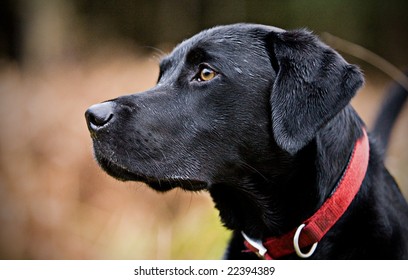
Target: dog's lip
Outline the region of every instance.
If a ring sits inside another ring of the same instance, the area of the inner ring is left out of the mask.
[[[143,182],[151,186],[155,189],[161,191],[166,191],[172,189],[176,187],[180,187],[186,190],[199,191],[207,188],[208,183],[200,180],[186,178],[178,176],[174,176],[167,178],[158,178],[131,171],[115,162],[100,156],[96,157],[99,164],[106,172],[115,178],[122,181],[134,181]]]
[[[136,174],[123,167],[117,163],[104,157],[97,155],[95,155],[95,157],[100,166],[109,174],[119,180],[124,181],[144,181],[145,178],[142,175]]]

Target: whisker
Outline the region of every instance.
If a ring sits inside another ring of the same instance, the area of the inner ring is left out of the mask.
[[[258,170],[254,167],[247,163],[243,161],[240,161],[240,162],[242,166],[247,168],[249,170],[253,171],[259,175],[266,181],[268,181],[267,177],[264,175]]]

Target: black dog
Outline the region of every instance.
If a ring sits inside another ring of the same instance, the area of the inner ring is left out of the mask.
[[[95,157],[102,168],[111,175],[121,180],[143,181],[161,193],[177,186],[190,191],[209,190],[223,222],[234,233],[225,257],[232,259],[257,257],[253,251],[268,259],[273,258],[291,259],[309,257],[315,259],[387,259],[408,258],[408,206],[396,184],[385,168],[374,140],[367,140],[363,123],[348,103],[363,83],[362,75],[357,67],[349,64],[337,53],[306,30],[287,31],[262,25],[237,24],[206,30],[183,42],[161,62],[159,79],[156,87],[142,93],[122,97],[89,107],[85,115],[93,141]]]

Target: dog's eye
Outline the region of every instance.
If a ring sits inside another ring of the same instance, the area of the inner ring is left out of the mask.
[[[216,76],[217,73],[212,69],[208,67],[203,67],[200,71],[198,76],[197,79],[199,81],[208,81],[212,79]]]

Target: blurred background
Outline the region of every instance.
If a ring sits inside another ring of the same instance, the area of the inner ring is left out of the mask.
[[[401,69],[408,65],[408,1],[404,0],[268,0],[178,0],[3,0],[0,9],[0,259],[217,259],[221,257],[230,233],[222,227],[208,193],[194,194],[175,189],[167,194],[157,194],[142,184],[133,182],[125,183],[116,181],[100,170],[93,159],[91,142],[84,119],[84,111],[92,104],[122,95],[146,90],[154,85],[158,74],[158,60],[179,42],[201,30],[215,25],[239,22],[253,22],[272,25],[287,29],[307,27],[318,35],[327,32],[370,49]],[[342,54],[351,62],[360,65],[365,73],[367,83],[352,102],[370,128],[391,79],[381,71],[349,54]],[[400,185],[405,196],[408,197],[408,153],[406,147],[408,132],[408,112],[406,105],[394,129],[386,164]]]

